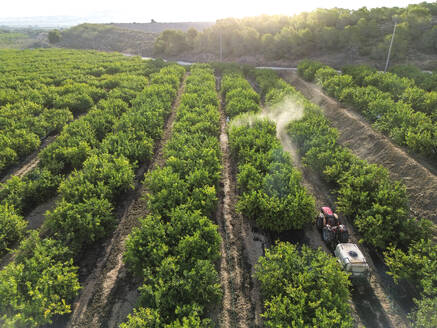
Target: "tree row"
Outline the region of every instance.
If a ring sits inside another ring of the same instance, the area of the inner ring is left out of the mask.
[[[338,142],[338,131],[330,125],[319,107],[309,102],[299,93],[295,90],[295,96],[304,107],[304,115],[301,120],[292,122],[289,126],[288,132],[298,146],[303,158],[303,162],[317,172],[337,194],[337,210],[347,216],[361,235],[364,242],[384,253],[385,261],[389,268],[391,274],[397,282],[401,278],[407,279],[414,284],[423,297],[423,301],[418,301],[418,311],[412,315],[413,320],[418,327],[429,327],[434,326],[430,322],[435,322],[437,275],[431,271],[436,260],[437,249],[430,240],[430,221],[411,217],[407,198],[405,185],[398,181],[392,181],[389,176],[388,170],[379,165],[371,164],[358,158],[347,148],[341,146]],[[421,326],[421,322],[429,322]],[[422,315],[428,319],[423,320]]]
[[[80,126],[84,143],[79,140],[79,147],[71,147],[74,153],[80,146],[87,152],[75,162],[72,156],[64,162],[62,156],[51,169],[58,173],[71,165],[83,161],[59,186],[59,193],[54,210],[47,213],[41,234],[34,230],[21,244],[15,254],[15,259],[0,271],[0,305],[1,321],[5,327],[34,327],[52,322],[53,317],[71,312],[71,302],[78,293],[80,288],[76,263],[87,247],[99,241],[110,233],[116,224],[114,209],[120,196],[133,187],[134,169],[138,162],[147,162],[154,147],[149,144],[159,139],[166,117],[169,113],[184,71],[181,66],[169,66],[150,76],[151,84],[145,88],[133,102],[133,106],[117,116],[114,126],[96,147],[91,150],[87,142],[96,131],[89,126]],[[108,108],[118,108],[109,104]],[[101,111],[103,119],[106,111]],[[87,124],[83,119],[82,124]]]
[[[219,304],[222,294],[216,263],[220,257],[220,246],[221,240],[217,227],[212,220],[215,215],[218,197],[217,195],[222,168],[219,140],[220,117],[214,72],[208,65],[199,64],[191,66],[190,71],[177,113],[171,137],[164,149],[165,164],[146,174],[144,182],[147,189],[148,214],[141,221],[141,226],[133,230],[127,241],[127,248],[124,258],[127,268],[141,279],[140,295],[137,306],[133,313],[121,327],[211,327],[209,313]]]
[[[299,74],[308,81],[316,80],[328,94],[351,106],[357,110],[371,122],[376,129],[387,135],[397,143],[416,153],[421,154],[432,160],[437,158],[437,123],[436,118],[437,92],[428,92],[415,86],[414,81],[406,78],[401,78],[394,74],[390,73],[374,72],[369,68],[363,66],[351,67],[346,67],[342,75],[333,69],[318,62],[302,61],[299,65]]]

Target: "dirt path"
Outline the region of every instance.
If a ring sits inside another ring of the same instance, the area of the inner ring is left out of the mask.
[[[88,327],[118,327],[120,323],[124,321],[133,308],[138,296],[137,289],[141,283],[136,280],[127,272],[122,259],[126,240],[133,227],[138,226],[138,219],[147,215],[147,203],[143,195],[148,191],[140,184],[147,169],[152,170],[164,163],[163,148],[170,137],[176,114],[176,109],[179,105],[185,85],[186,75],[182,84],[178,91],[178,95],[166,124],[163,136],[158,145],[153,159],[149,166],[143,165],[138,171],[136,177],[136,188],[127,198],[119,210],[120,222],[112,238],[104,246],[104,252],[83,284],[81,293],[73,305],[73,312],[66,327]]]
[[[412,213],[417,216],[431,219],[437,225],[437,176],[431,172],[435,169],[431,167],[426,167],[426,164],[420,163],[399,147],[395,145],[386,137],[372,128],[371,125],[355,112],[344,108],[335,100],[327,96],[315,85],[307,82],[298,77],[296,72],[287,72],[282,75],[288,81],[309,99],[320,106],[324,111],[327,118],[331,121],[333,126],[339,130],[340,134],[339,143],[349,148],[359,157],[366,160],[371,163],[376,163],[382,165],[388,169],[392,178],[397,180],[401,180],[405,183]]]
[[[34,152],[28,156],[26,158],[19,166],[12,167],[3,177],[0,181],[0,183],[4,183],[13,176],[17,176],[21,178],[38,165],[40,160],[38,156],[39,153],[56,139],[57,135],[49,136],[43,140],[39,148]]]
[[[364,253],[371,269],[371,276],[368,283],[360,286],[354,286],[351,291],[352,297],[350,304],[352,309],[352,314],[355,320],[357,327],[396,328],[409,327],[404,314],[398,313],[400,307],[390,301],[390,296],[388,296],[381,286],[382,279],[366,248],[360,245],[360,248]],[[286,128],[288,124],[284,124],[283,118],[300,117],[296,112],[300,110],[293,106],[289,109],[294,112],[293,115],[272,115],[268,109],[263,109],[264,115],[275,121],[277,128],[277,135],[285,151],[289,153],[294,165],[302,174],[302,184],[313,196],[316,202],[316,207],[318,208],[324,205],[333,206],[335,202],[335,196],[331,194],[326,184],[310,168],[303,166],[298,152],[296,147],[287,133]],[[306,243],[315,248],[321,247],[326,252],[332,255],[332,253],[326,246],[322,240],[320,233],[314,224],[308,224],[304,229]],[[358,243],[358,239],[351,226],[348,222],[345,222],[351,234],[351,242]],[[286,109],[281,108],[281,112]],[[396,312],[393,307],[398,309]]]
[[[221,182],[222,188],[219,204],[216,215],[222,240],[221,248],[220,279],[224,294],[222,304],[219,327],[262,327],[262,322],[260,316],[262,309],[262,303],[259,290],[259,285],[253,276],[255,264],[259,257],[263,255],[266,237],[253,231],[249,222],[241,215],[236,212],[235,207],[237,200],[235,173],[235,168],[230,158],[228,139],[226,131],[226,116],[220,103],[220,143],[223,169]]]

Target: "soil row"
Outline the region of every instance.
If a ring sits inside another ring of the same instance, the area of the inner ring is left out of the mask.
[[[180,103],[181,97],[185,88],[186,74],[178,91],[178,95],[172,107],[172,111],[167,120],[162,138],[155,149],[154,156],[150,164],[145,164],[139,168],[136,175],[135,190],[127,195],[117,210],[120,221],[111,239],[106,242],[102,252],[91,252],[83,261],[80,267],[91,268],[90,272],[85,272],[82,284],[83,288],[73,306],[73,312],[69,321],[64,325],[68,327],[118,327],[121,322],[125,321],[128,314],[132,312],[139,294],[137,292],[140,282],[127,272],[123,262],[126,240],[133,228],[139,225],[138,219],[147,215],[147,202],[145,196],[148,191],[142,184],[144,173],[162,165],[164,161],[163,154],[164,147],[171,135],[177,109]]]
[[[326,116],[340,133],[339,140],[340,144],[351,149],[357,156],[371,163],[380,164],[388,169],[392,178],[396,180],[402,180],[406,186],[412,214],[419,217],[427,218],[437,224],[437,175],[433,173],[436,168],[428,167],[426,163],[421,163],[399,147],[395,145],[386,137],[373,129],[371,125],[357,113],[345,108],[335,100],[328,96],[317,86],[301,79],[296,72],[284,72],[282,76],[306,97],[323,109]]]
[[[254,266],[258,259],[263,254],[266,238],[262,235],[254,232],[249,222],[240,214],[236,212],[235,207],[238,198],[236,187],[236,168],[230,157],[227,130],[227,122],[222,99],[219,103],[220,117],[220,143],[223,167],[221,185],[220,200],[216,217],[222,239],[221,249],[220,278],[224,294],[219,322],[221,327],[262,327],[262,321],[260,317],[262,306],[258,282],[254,279]],[[220,85],[220,79],[218,79],[218,88]]]

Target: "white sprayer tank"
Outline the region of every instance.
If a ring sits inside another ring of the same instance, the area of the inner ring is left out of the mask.
[[[351,273],[351,278],[367,278],[369,273],[369,267],[364,256],[356,244],[350,243],[341,243],[336,246],[336,248],[334,252],[339,262],[345,271]]]

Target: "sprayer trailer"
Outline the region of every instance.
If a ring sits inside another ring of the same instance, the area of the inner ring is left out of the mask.
[[[336,247],[334,253],[338,261],[345,271],[350,273],[352,279],[357,278],[367,279],[369,274],[369,267],[364,256],[356,244],[350,243],[339,243]]]

